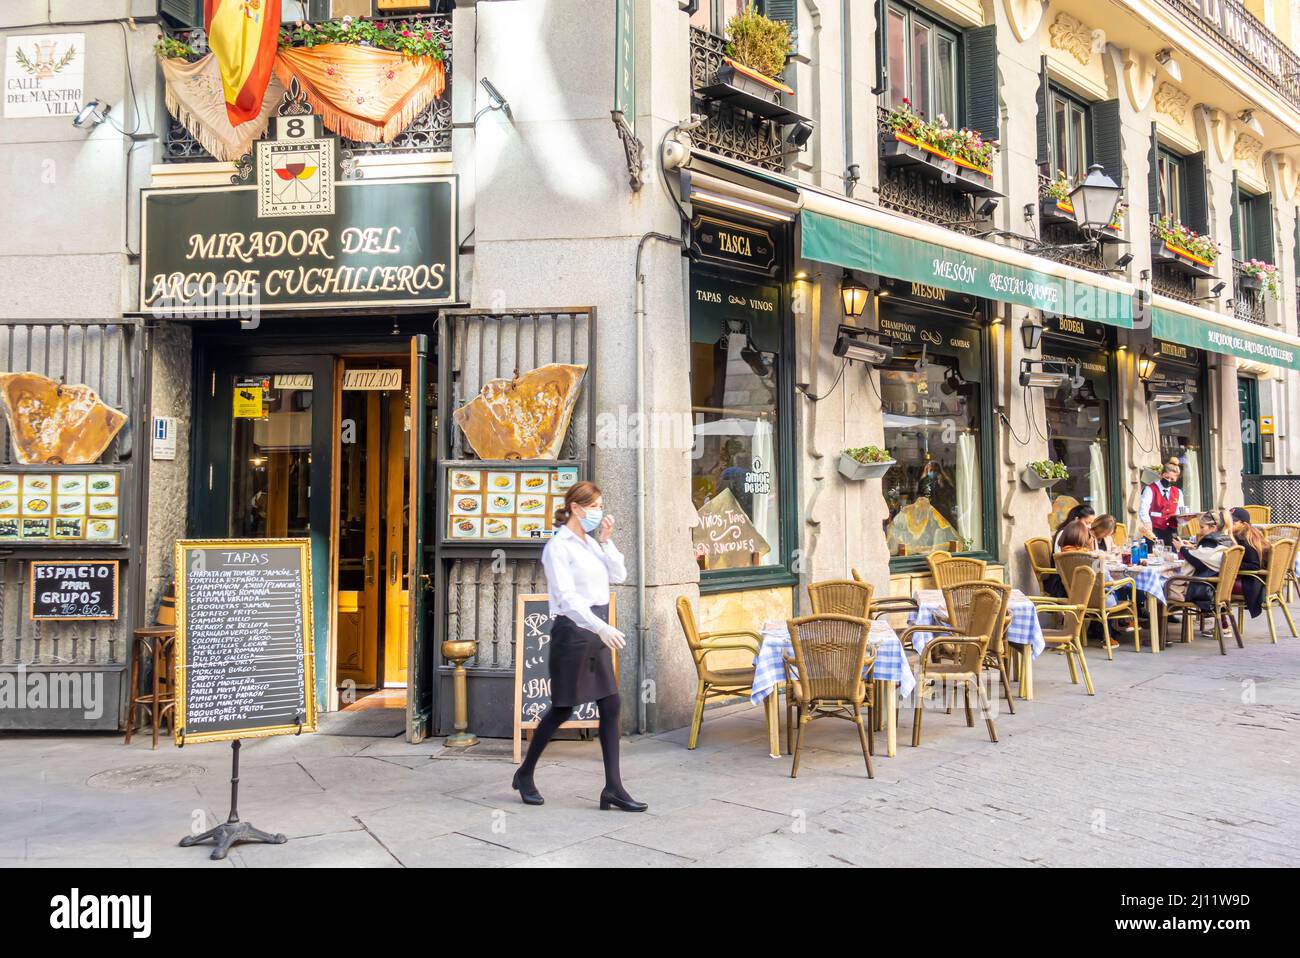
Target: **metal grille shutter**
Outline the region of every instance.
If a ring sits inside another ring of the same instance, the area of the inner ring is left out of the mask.
[[[965,125],[979,132],[985,140],[997,139],[999,135],[1000,104],[999,100],[996,26],[990,25],[964,31]]]

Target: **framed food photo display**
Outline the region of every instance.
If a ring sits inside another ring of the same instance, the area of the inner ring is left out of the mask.
[[[120,545],[122,538],[123,501],[122,469],[101,467],[65,467],[57,466],[19,469],[12,467],[0,472],[0,544],[40,545],[45,544]]]
[[[510,464],[469,463],[445,465],[447,499],[446,522],[442,531],[444,540],[451,542],[539,542],[553,535],[553,514],[562,505],[565,494],[578,480],[578,466],[530,463]]]

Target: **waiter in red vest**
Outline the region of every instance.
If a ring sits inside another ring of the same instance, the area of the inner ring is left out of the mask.
[[[1163,467],[1159,480],[1145,487],[1142,493],[1138,514],[1140,528],[1143,534],[1149,536],[1153,535],[1172,549],[1178,523],[1175,517],[1182,508],[1181,491],[1175,483],[1180,479],[1181,467],[1177,460],[1169,460]]]

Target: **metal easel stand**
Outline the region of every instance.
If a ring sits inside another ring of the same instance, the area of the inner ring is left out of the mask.
[[[179,841],[180,847],[188,847],[212,840],[216,846],[211,855],[211,860],[224,860],[232,846],[238,843],[253,843],[282,844],[287,842],[287,837],[281,833],[271,834],[258,829],[249,823],[240,821],[237,807],[238,799],[240,740],[236,739],[232,741],[231,807],[227,821],[197,836],[186,836]]]

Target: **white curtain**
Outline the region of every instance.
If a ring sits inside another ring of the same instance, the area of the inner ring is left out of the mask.
[[[1204,508],[1202,501],[1201,480],[1199,462],[1199,449],[1186,448],[1185,453],[1185,459],[1182,472],[1182,494],[1183,502],[1179,511],[1188,512],[1197,512]]]
[[[980,492],[980,477],[976,436],[968,431],[959,434],[957,445],[956,474],[956,516],[958,531],[964,541],[963,550],[968,551],[979,547],[982,542],[982,504]]]
[[[1101,442],[1092,442],[1089,448],[1089,487],[1092,499],[1092,506],[1097,515],[1101,515],[1109,512],[1107,489],[1107,471],[1105,467],[1105,448]]]
[[[768,494],[754,492],[752,499],[753,514],[750,521],[771,547],[770,557],[779,556],[779,535],[777,510],[772,507],[777,495],[773,433],[772,424],[766,416],[760,416],[755,423],[751,446],[752,454],[751,470],[766,473],[770,484]]]

